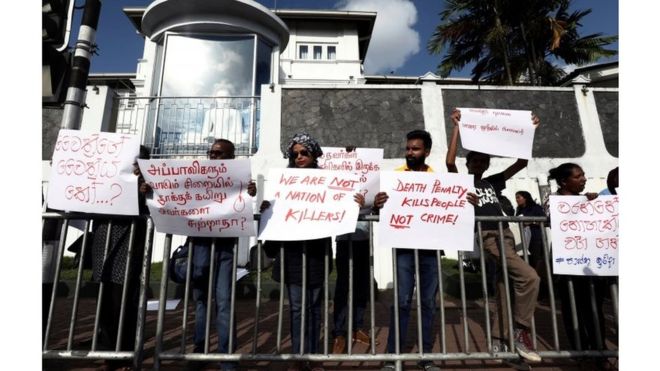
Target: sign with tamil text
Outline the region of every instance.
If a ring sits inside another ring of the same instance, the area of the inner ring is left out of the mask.
[[[267,194],[266,198],[272,205],[262,213],[259,236],[259,240],[290,241],[316,239],[349,233],[355,231],[360,206],[354,200],[354,196],[360,189],[359,177],[354,173],[314,169],[304,169],[288,168],[286,169],[272,169],[269,173],[268,181],[266,185]]]
[[[253,221],[252,199],[247,193],[247,187],[251,178],[251,168],[249,159],[217,160],[182,160],[160,159],[158,160],[139,160],[140,169],[146,181],[153,188],[153,197],[147,201],[151,216],[154,221],[157,231],[187,236],[228,237],[255,236],[256,232]]]
[[[551,223],[553,274],[592,276],[617,276],[618,274],[619,196],[600,196],[589,202],[585,196],[550,196],[549,200]]]
[[[364,194],[365,200],[364,209],[371,209],[375,196],[379,190],[379,172],[382,165],[384,149],[380,148],[358,148],[348,153],[345,148],[337,147],[323,147],[323,156],[318,158],[319,167],[328,170],[353,172],[359,176],[360,184],[360,193]]]
[[[133,173],[135,160],[139,153],[139,138],[135,135],[100,132],[93,133],[74,130],[60,129],[53,154],[47,201],[49,207],[57,210],[120,215],[139,215],[137,178]]]
[[[380,179],[381,191],[386,192],[389,197],[380,212],[379,233],[379,246],[389,248],[407,248],[437,250],[472,251],[474,246],[474,208],[467,200],[467,192],[474,192],[474,181],[472,175],[449,173],[436,173],[407,171],[403,172],[383,171]]]
[[[461,120],[459,126],[461,141],[463,148],[488,154],[515,158],[530,159],[532,155],[532,148],[535,130],[532,120],[532,112],[525,110],[510,110],[475,108],[458,108],[461,113]]]

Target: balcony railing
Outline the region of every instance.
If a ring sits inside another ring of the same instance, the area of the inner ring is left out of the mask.
[[[141,135],[141,143],[151,148],[153,157],[175,157],[196,156],[205,154],[213,140],[223,138],[232,141],[236,149],[236,155],[250,156],[258,150],[260,115],[260,97],[252,96],[240,97],[115,97],[115,111],[116,119],[114,128],[116,132]]]

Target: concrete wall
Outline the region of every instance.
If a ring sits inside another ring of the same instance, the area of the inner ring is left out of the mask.
[[[588,179],[586,190],[598,192],[605,187],[605,179],[609,171],[618,165],[618,150],[617,89],[603,88],[591,88],[583,91],[581,86],[566,88],[542,88],[466,86],[412,85],[364,85],[356,86],[336,85],[325,87],[309,85],[300,87],[276,86],[273,92],[265,88],[262,97],[262,113],[261,138],[280,138],[273,141],[262,141],[259,151],[251,158],[253,177],[258,178],[260,190],[267,186],[269,168],[285,167],[287,163],[283,156],[283,149],[292,135],[299,130],[305,130],[317,138],[322,145],[331,146],[355,145],[362,147],[380,147],[386,149],[383,170],[391,170],[404,163],[403,152],[406,132],[422,127],[431,133],[434,143],[428,162],[437,171],[445,171],[444,160],[448,143],[447,133],[452,128],[448,116],[453,107],[477,107],[533,110],[541,119],[541,126],[536,133],[533,151],[534,157],[527,167],[508,182],[503,194],[513,201],[517,190],[528,190],[538,201],[546,190],[548,170],[564,162],[576,162],[584,168]],[[377,249],[375,255],[375,277],[381,288],[391,287],[391,250]],[[487,175],[501,171],[513,163],[513,158],[493,158]],[[461,148],[457,162],[460,172],[466,172],[464,152]],[[511,226],[518,241],[520,236],[516,226]],[[377,231],[374,236],[374,245],[378,245]]]

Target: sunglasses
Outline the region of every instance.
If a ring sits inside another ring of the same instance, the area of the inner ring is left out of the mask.
[[[293,158],[297,158],[299,155],[305,157],[310,157],[311,155],[309,151],[307,150],[302,150],[298,152],[294,151],[291,152]]]

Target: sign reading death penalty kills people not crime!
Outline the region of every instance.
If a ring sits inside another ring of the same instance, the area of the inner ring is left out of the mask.
[[[386,192],[389,197],[380,212],[379,233],[379,246],[389,248],[408,248],[436,250],[440,249],[456,251],[472,251],[474,242],[474,208],[467,200],[467,192],[474,192],[473,176],[453,173],[405,172],[381,171],[381,191]]]
[[[379,190],[379,174],[382,163],[384,150],[381,148],[358,148],[348,153],[345,148],[339,147],[322,147],[323,152],[323,156],[319,157],[318,162],[320,167],[326,170],[343,171],[353,172],[359,176],[360,184],[360,188],[359,192],[363,194],[365,198],[365,204],[363,210],[370,210],[373,205],[373,201],[376,194]]]
[[[532,148],[535,130],[532,120],[532,111],[473,108],[458,108],[461,113],[461,120],[459,126],[462,147],[466,149],[494,155],[517,158],[530,159],[532,155]]]
[[[253,219],[252,197],[247,194],[247,187],[251,178],[251,167],[248,159],[221,160],[161,160],[139,160],[140,168],[145,180],[153,188],[153,198],[147,201],[151,216],[154,221],[157,231],[188,236],[231,237],[252,236],[256,234]]]
[[[589,276],[618,276],[618,214],[619,196],[601,196],[589,202],[585,196],[550,196],[553,272],[557,274]]]
[[[103,214],[132,215],[139,215],[137,178],[133,173],[135,160],[139,152],[139,138],[135,135],[100,132],[93,133],[74,130],[60,129],[53,154],[47,201],[50,208],[60,210]]]
[[[288,241],[316,239],[349,233],[355,231],[360,206],[354,200],[354,196],[360,189],[359,177],[354,173],[314,169],[287,169],[271,169],[266,186],[266,198],[272,205],[262,213],[259,236],[260,240]]]

